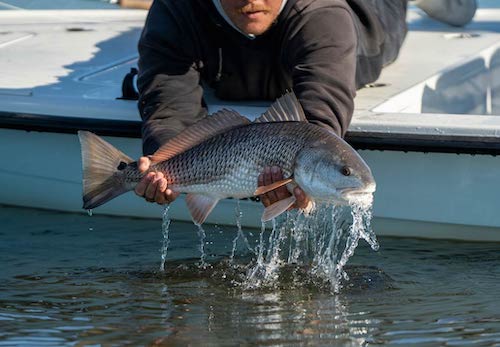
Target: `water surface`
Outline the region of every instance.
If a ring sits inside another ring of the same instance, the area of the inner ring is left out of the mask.
[[[300,345],[323,346],[415,345],[422,346],[500,346],[500,243],[460,243],[447,241],[387,238],[379,238],[380,250],[374,253],[363,240],[346,267],[350,280],[344,283],[340,293],[334,294],[326,287],[317,286],[308,282],[307,269],[291,265],[281,269],[276,287],[253,290],[244,289],[239,285],[247,255],[242,246],[234,258],[238,266],[229,264],[236,227],[206,227],[206,261],[211,265],[206,269],[200,269],[198,228],[188,223],[171,222],[170,241],[165,273],[160,271],[162,240],[161,221],[68,214],[0,206],[0,325],[0,346],[116,346],[120,345],[149,346],[234,346],[295,346]],[[252,246],[258,237],[258,230],[244,230]]]

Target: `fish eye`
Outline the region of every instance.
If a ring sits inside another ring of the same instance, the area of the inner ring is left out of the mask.
[[[351,170],[348,166],[344,166],[341,170],[341,173],[345,176],[350,176],[351,174]]]

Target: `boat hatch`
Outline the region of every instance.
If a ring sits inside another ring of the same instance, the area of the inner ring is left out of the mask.
[[[391,98],[372,110],[377,113],[427,113],[481,115],[500,115],[500,45],[495,45],[485,50],[479,54],[459,64],[446,69],[421,83]]]

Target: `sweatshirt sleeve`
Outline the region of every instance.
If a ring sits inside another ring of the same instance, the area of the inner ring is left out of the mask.
[[[345,7],[328,7],[305,11],[300,15],[300,19],[294,29],[287,46],[287,54],[289,67],[292,72],[293,88],[304,109],[306,116],[310,122],[333,129],[340,136],[344,136],[352,118],[356,88],[355,82],[357,37],[352,15]]]
[[[153,154],[158,147],[184,129],[207,115],[207,111],[202,102],[203,92],[200,82],[200,74],[198,64],[193,51],[194,44],[189,31],[182,28],[189,27],[189,18],[179,13],[175,6],[161,1],[154,1],[147,18],[139,43],[139,74],[138,78],[139,100],[139,109],[142,120],[143,151],[145,155]]]

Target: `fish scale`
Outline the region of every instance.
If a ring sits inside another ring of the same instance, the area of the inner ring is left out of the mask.
[[[258,176],[266,166],[278,166],[282,168],[285,176],[290,176],[293,170],[294,160],[298,152],[310,138],[317,138],[319,128],[313,125],[296,122],[277,122],[273,123],[257,123],[234,129],[206,141],[167,161],[159,163],[152,167],[152,171],[160,171],[165,174],[168,184],[172,189],[191,193],[201,193],[218,192],[222,196],[247,196],[256,190]]]

